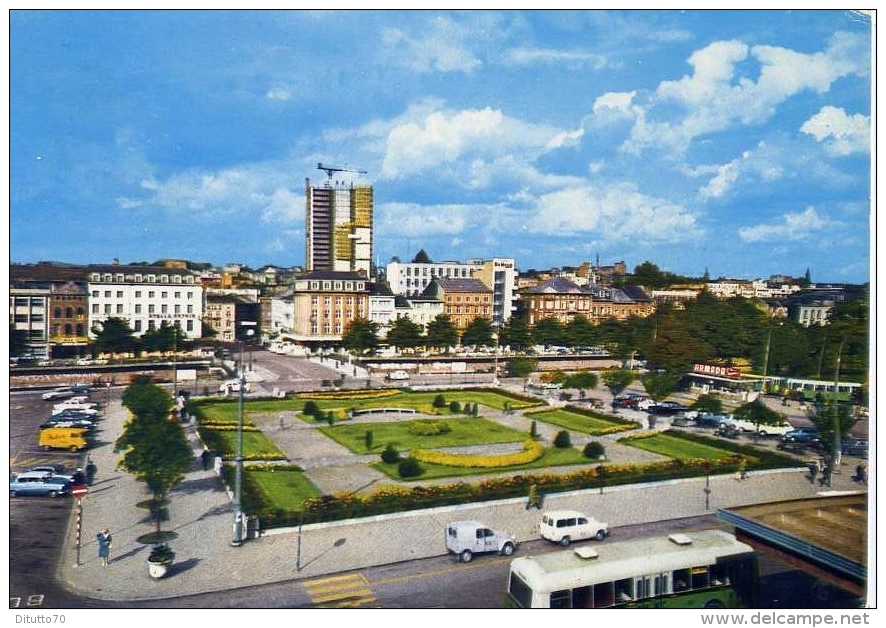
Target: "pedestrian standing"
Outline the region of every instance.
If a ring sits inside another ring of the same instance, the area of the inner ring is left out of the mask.
[[[815,483],[818,470],[818,465],[817,461],[810,461],[808,465],[809,471],[809,475],[810,483],[814,485]]]
[[[97,469],[94,463],[91,458],[87,458],[86,471],[86,480],[88,485],[92,485]]]
[[[109,556],[112,545],[112,536],[106,526],[101,532],[96,535],[98,546],[98,554],[101,566],[107,566],[109,563]]]
[[[208,470],[209,466],[209,461],[210,455],[209,450],[204,448],[201,454],[201,459],[203,470]]]

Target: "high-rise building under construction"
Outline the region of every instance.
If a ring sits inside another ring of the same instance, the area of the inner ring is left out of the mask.
[[[306,179],[306,222],[305,226],[306,244],[306,271],[320,270],[362,272],[367,278],[371,276],[371,263],[373,252],[373,188],[329,179],[321,187],[312,186],[310,179]]]

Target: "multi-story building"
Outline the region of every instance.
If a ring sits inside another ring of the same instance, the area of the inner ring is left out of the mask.
[[[261,305],[256,301],[240,295],[232,294],[210,294],[206,294],[206,302],[203,320],[205,325],[213,330],[215,339],[226,342],[243,341],[251,343],[259,342],[261,335]]]
[[[316,187],[311,185],[310,179],[306,179],[306,218],[305,225],[306,247],[306,271],[360,272],[367,278],[371,275],[373,248],[373,188],[369,186],[358,186],[327,180],[323,186]]]
[[[554,277],[521,291],[521,299],[525,304],[529,324],[534,325],[545,318],[554,318],[565,325],[578,315],[591,320],[591,311],[593,299],[589,291],[573,282],[561,277]]]
[[[369,315],[369,291],[367,278],[358,272],[340,272],[325,270],[316,270],[301,275],[295,279],[293,298],[293,329],[290,335],[296,342],[314,347],[338,343],[342,340],[343,333],[350,322],[357,318],[367,319]]]
[[[398,295],[395,298],[395,316],[397,319],[402,318],[407,318],[426,330],[428,324],[432,321],[439,315],[444,313],[444,309],[443,302],[438,299],[432,298],[422,298],[418,297],[408,298]]]
[[[50,296],[49,286],[25,285],[20,286],[12,285],[10,289],[9,302],[10,306],[9,315],[10,328],[25,333],[26,352],[21,356],[31,359],[44,360],[50,358],[50,352],[48,332],[48,319]]]
[[[197,276],[190,270],[148,266],[110,265],[91,265],[86,268],[87,289],[89,293],[89,306],[88,327],[90,331],[108,318],[123,318],[138,337],[150,329],[158,329],[163,321],[180,328],[189,339],[202,337],[203,299],[203,288]]]
[[[376,282],[369,285],[369,297],[368,301],[369,315],[369,320],[378,325],[378,336],[382,338],[386,337],[390,323],[397,318],[396,305],[396,297],[386,282]]]
[[[54,282],[50,285],[49,314],[49,341],[53,358],[80,355],[89,341],[88,314],[89,307],[88,300],[88,293],[85,282]]]
[[[509,319],[515,308],[518,273],[514,258],[494,258],[490,260],[468,260],[464,263],[453,261],[437,262],[413,262],[409,263],[391,262],[386,266],[387,280],[394,294],[401,295],[411,298],[421,296],[435,278],[459,279],[476,278],[493,290],[493,311],[490,317],[494,324],[501,325]]]
[[[554,277],[537,285],[521,291],[521,298],[525,305],[529,324],[533,325],[544,318],[555,318],[564,325],[580,315],[595,324],[610,318],[622,320],[632,316],[647,316],[654,312],[654,302],[638,287],[627,287],[623,289],[595,285],[581,286],[562,277]]]
[[[493,294],[491,289],[478,279],[470,279],[438,277],[433,279],[423,293],[421,297],[439,300],[443,303],[443,313],[447,315],[459,331],[463,330],[473,321],[478,318],[484,318],[492,320],[493,302]]]

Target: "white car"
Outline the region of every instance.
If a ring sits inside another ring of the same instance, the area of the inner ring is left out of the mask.
[[[73,397],[74,393],[70,387],[60,387],[55,389],[48,391],[42,394],[42,399],[46,400],[63,399]]]
[[[497,552],[502,555],[509,556],[516,550],[518,544],[514,536],[506,532],[493,530],[481,522],[470,520],[466,521],[459,521],[448,524],[445,530],[447,551],[456,556],[461,562],[470,562],[475,553]]]
[[[240,392],[240,379],[232,379],[221,384],[219,388],[219,392],[224,394],[228,394],[231,392]],[[244,392],[250,392],[250,386],[249,382],[245,382],[243,388]]]
[[[544,538],[565,547],[573,541],[593,538],[597,540],[603,540],[610,534],[608,523],[602,523],[578,511],[565,510],[543,512],[542,520],[539,526],[540,535]]]
[[[95,406],[98,405],[93,403],[69,404],[61,403],[63,404],[57,404],[53,406],[53,416],[63,412],[66,410],[74,410],[89,415],[97,415],[98,411]]]

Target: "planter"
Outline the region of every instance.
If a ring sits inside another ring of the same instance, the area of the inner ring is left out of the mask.
[[[157,579],[161,578],[165,576],[172,561],[160,562],[149,561],[148,562],[149,569],[149,573],[151,577]]]

